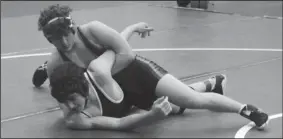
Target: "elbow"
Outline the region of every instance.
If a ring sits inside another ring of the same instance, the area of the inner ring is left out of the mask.
[[[135,54],[130,52],[129,53],[125,52],[126,53],[120,53],[116,55],[116,61],[114,62],[119,62],[121,64],[122,63],[126,64],[127,62],[128,64],[131,63],[134,59],[135,61]]]
[[[130,60],[130,61],[135,59],[135,53],[131,50],[127,51],[125,51],[121,53],[118,54],[124,55],[126,59]]]

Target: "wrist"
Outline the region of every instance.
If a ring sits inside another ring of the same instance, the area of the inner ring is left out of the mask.
[[[133,32],[137,32],[138,30],[137,31],[138,24],[135,24],[131,26],[132,33]]]
[[[151,116],[156,116],[157,115],[157,111],[153,109],[152,108],[149,112],[148,110],[148,115]]]

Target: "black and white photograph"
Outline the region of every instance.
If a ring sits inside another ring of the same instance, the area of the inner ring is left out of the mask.
[[[1,1],[1,138],[282,138],[282,1],[220,1],[198,0],[173,0],[171,1]]]

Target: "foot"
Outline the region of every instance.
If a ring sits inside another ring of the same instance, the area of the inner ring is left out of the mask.
[[[46,62],[37,68],[33,75],[32,81],[33,83],[36,87],[40,87],[46,80],[48,78],[46,68],[47,64],[47,60]]]
[[[212,87],[211,88],[211,92],[213,92],[223,95],[225,94],[226,85],[227,81],[227,79],[226,75],[222,74],[218,75],[216,75],[210,78],[209,79],[210,82]]]
[[[246,118],[249,119],[254,122],[257,128],[258,129],[262,130],[263,129],[266,127],[269,121],[269,117],[268,114],[265,113],[254,106],[249,104],[248,104],[241,110],[240,115],[241,115]]]
[[[206,85],[206,91],[204,92],[212,92],[217,93],[223,95],[224,95],[226,87],[227,79],[226,75],[222,74],[220,74],[209,78],[208,80],[204,81],[204,82]],[[176,114],[182,114],[187,109],[183,108],[180,108],[179,112]],[[193,90],[195,89],[191,87]]]

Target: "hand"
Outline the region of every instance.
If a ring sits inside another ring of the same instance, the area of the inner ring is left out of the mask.
[[[142,37],[140,38],[145,38],[146,36],[150,36],[150,32],[154,30],[151,26],[150,28],[148,24],[144,22],[140,22],[140,23],[135,24],[135,29],[136,27],[135,32],[136,32]]]
[[[164,96],[162,97],[157,99],[154,103],[152,107],[152,111],[156,114],[162,116],[167,116],[172,110],[172,108],[169,102],[168,101],[168,97],[164,97]]]

